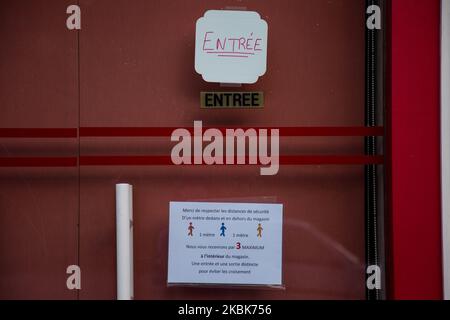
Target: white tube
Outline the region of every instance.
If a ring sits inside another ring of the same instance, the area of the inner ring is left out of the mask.
[[[134,295],[133,274],[133,236],[132,191],[132,185],[122,183],[120,184],[116,184],[116,241],[117,263],[117,300],[132,300]]]

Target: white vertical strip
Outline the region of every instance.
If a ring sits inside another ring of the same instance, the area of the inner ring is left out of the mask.
[[[116,230],[117,274],[117,300],[128,300],[132,299],[133,293],[133,254],[132,231],[132,186],[128,184],[116,184]]]
[[[134,269],[133,238],[133,229],[134,225],[133,220],[133,200],[132,202],[133,196],[132,197],[133,192],[133,188],[130,184],[129,191],[129,202],[128,200],[129,206],[129,217],[130,225],[129,223],[130,229],[130,260],[130,295],[131,299],[134,299],[134,273],[133,269]]]
[[[450,0],[442,0],[441,5],[441,165],[442,207],[442,236],[443,260],[444,298],[450,301]]]

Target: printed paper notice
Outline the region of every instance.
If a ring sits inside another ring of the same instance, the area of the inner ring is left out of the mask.
[[[282,285],[282,214],[283,206],[279,204],[239,203],[183,202],[170,202],[169,232],[168,284],[217,284],[240,285]]]

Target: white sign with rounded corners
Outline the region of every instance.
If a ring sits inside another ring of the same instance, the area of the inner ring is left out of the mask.
[[[197,20],[196,27],[195,62],[195,69],[197,73],[201,74],[203,79],[208,82],[225,83],[239,83],[250,84],[254,83],[266,72],[267,58],[268,30],[268,25],[260,16],[257,12],[250,11],[208,10],[202,17]]]

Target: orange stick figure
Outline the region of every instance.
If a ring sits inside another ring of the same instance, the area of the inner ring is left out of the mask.
[[[193,232],[194,226],[193,227],[192,222],[190,222],[189,225],[188,229],[189,231],[188,236],[193,236]]]
[[[258,225],[257,232],[258,230],[257,237],[260,237],[261,239],[262,235],[262,231],[263,229],[260,223]]]

